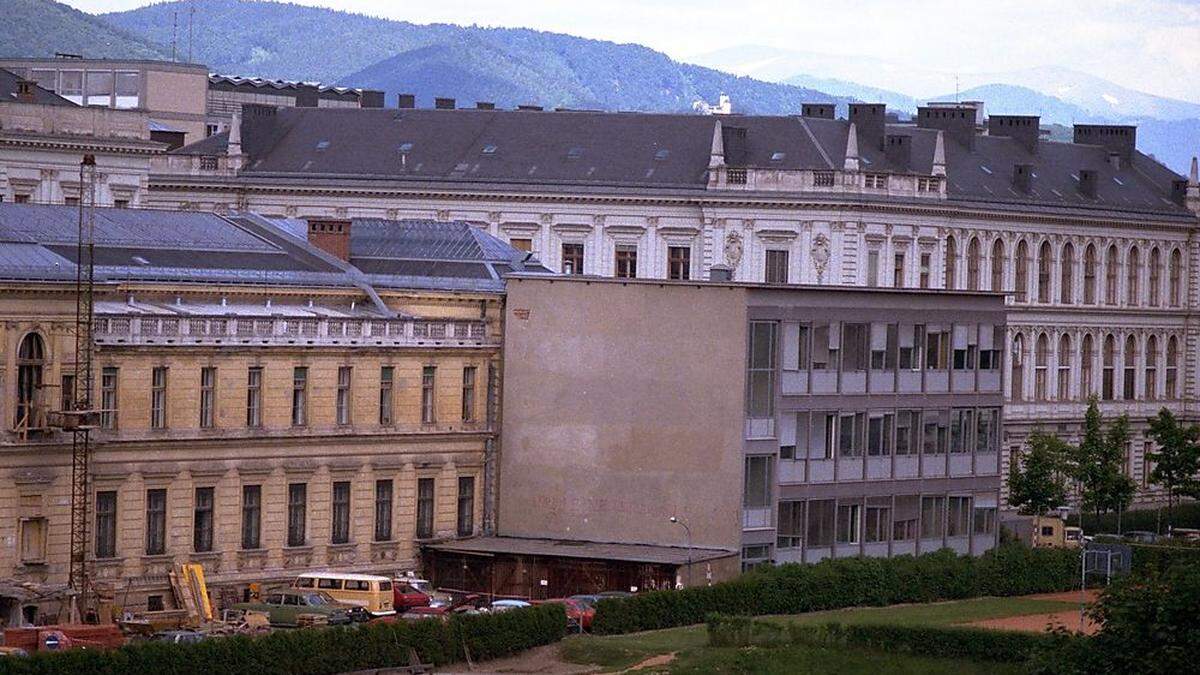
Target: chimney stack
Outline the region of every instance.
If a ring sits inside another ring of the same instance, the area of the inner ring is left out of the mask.
[[[35,103],[35,90],[36,84],[33,80],[19,79],[17,82],[17,101],[24,103]]]
[[[1171,192],[1171,200],[1180,206],[1186,206],[1188,185],[1188,179],[1177,179],[1172,181]]]
[[[1077,144],[1087,144],[1105,147],[1112,153],[1116,153],[1123,164],[1131,162],[1136,146],[1136,126],[1123,125],[1076,124],[1073,128],[1073,142]]]
[[[881,103],[850,103],[849,108],[848,120],[856,125],[860,149],[864,147],[869,147],[882,151],[884,146],[886,131],[886,105]]]
[[[887,134],[886,139],[885,154],[888,160],[895,168],[908,170],[911,162],[912,137],[907,135],[891,134]]]
[[[410,93],[400,93],[397,97],[397,107],[401,109],[415,109],[415,95]]]
[[[802,103],[802,117],[820,119],[835,119],[835,105],[832,103]]]
[[[348,262],[350,255],[350,244],[351,222],[346,220],[309,220],[308,239],[309,243],[342,260]]]
[[[918,108],[917,123],[918,128],[938,129],[943,131],[950,137],[968,149],[973,150],[976,131],[976,121],[978,114],[978,108],[972,104],[954,105],[943,105],[923,106]]]
[[[451,110],[456,108],[456,100],[453,98],[435,97],[435,109],[444,110]]]
[[[362,108],[383,108],[385,103],[384,92],[379,90],[362,89],[359,93],[359,106]]]
[[[1078,188],[1080,193],[1087,198],[1095,198],[1097,195],[1097,187],[1098,183],[1096,171],[1087,169],[1080,169],[1078,173],[1079,179]]]
[[[1013,185],[1014,189],[1021,193],[1029,193],[1031,189],[1031,184],[1034,165],[1025,163],[1019,163],[1014,165],[1013,176]]]
[[[518,110],[525,111],[543,111],[543,106],[539,105],[527,104],[519,104],[517,107]]]
[[[495,105],[493,102],[477,101],[476,104],[476,108],[480,110],[495,110]]]
[[[990,115],[988,119],[988,135],[995,137],[1010,137],[1032,154],[1036,154],[1040,132],[1040,117],[1024,115]]]

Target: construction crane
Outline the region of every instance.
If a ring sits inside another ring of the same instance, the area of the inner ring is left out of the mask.
[[[71,524],[69,586],[75,593],[73,615],[89,606],[91,588],[87,562],[90,484],[90,464],[93,447],[92,431],[96,428],[97,414],[92,403],[93,384],[94,264],[94,237],[96,186],[96,168],[94,155],[84,155],[80,168],[80,190],[75,288],[76,304],[74,338],[74,374],[69,409],[62,412],[62,428],[72,433],[71,498]]]

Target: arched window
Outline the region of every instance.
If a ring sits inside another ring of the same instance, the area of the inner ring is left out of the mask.
[[[1138,247],[1134,246],[1129,252],[1126,265],[1127,275],[1127,288],[1126,299],[1127,305],[1134,306],[1140,304],[1139,292],[1140,266],[1140,256]]]
[[[1011,375],[1010,379],[1012,392],[1011,397],[1014,401],[1024,401],[1023,375],[1025,356],[1023,334],[1017,333],[1014,337],[1012,346],[1011,357]]]
[[[1053,256],[1050,243],[1044,240],[1039,250],[1038,263],[1038,302],[1043,303],[1049,303],[1051,298],[1051,287]]]
[[[1026,302],[1028,295],[1028,244],[1022,239],[1017,246],[1015,260],[1015,280],[1014,289],[1017,302]]]
[[[1084,261],[1084,304],[1096,304],[1097,260],[1097,255],[1095,245],[1089,244],[1085,250]]]
[[[969,290],[980,290],[980,243],[978,237],[973,237],[969,244],[968,250],[967,273],[968,277],[967,282]]]
[[[1043,332],[1037,338],[1035,354],[1035,400],[1039,401],[1043,401],[1047,400],[1047,384],[1049,349],[1049,343],[1047,335]]]
[[[1094,340],[1090,334],[1085,334],[1081,342],[1080,398],[1085,399],[1089,397],[1094,393],[1093,382],[1094,360]]]
[[[1170,400],[1179,399],[1178,392],[1177,381],[1178,373],[1178,344],[1176,336],[1170,336],[1167,341],[1165,365],[1166,369],[1165,378],[1165,397]]]
[[[1147,400],[1157,400],[1157,374],[1158,352],[1158,342],[1156,336],[1152,335],[1148,337],[1146,344],[1144,386],[1144,398]]]
[[[945,278],[944,283],[944,289],[956,289],[957,257],[957,250],[955,238],[952,236],[948,236],[946,243]]]
[[[1072,347],[1071,340],[1068,334],[1065,333],[1061,335],[1058,347],[1057,382],[1056,400],[1070,400],[1070,376],[1072,360]]]
[[[1129,335],[1125,343],[1124,353],[1123,386],[1123,400],[1133,400],[1136,396],[1136,378],[1137,344],[1134,335]]]
[[[1162,265],[1160,249],[1156,246],[1151,249],[1149,260],[1149,268],[1148,293],[1150,306],[1155,307],[1159,306],[1161,297],[1161,279]]]
[[[16,421],[15,425],[18,430],[26,430],[37,427],[36,410],[42,379],[45,356],[44,342],[38,333],[28,333],[19,344],[17,359],[17,392]]]
[[[1108,250],[1105,263],[1106,267],[1105,288],[1105,302],[1110,305],[1116,305],[1118,300],[1119,256],[1117,246],[1111,245]]]
[[[1006,251],[1004,243],[1001,239],[996,239],[993,244],[991,256],[991,290],[994,292],[1003,292],[1003,287],[1004,272],[1006,264]]]
[[[1169,265],[1168,281],[1170,286],[1170,302],[1172,306],[1180,306],[1183,293],[1181,284],[1182,276],[1182,257],[1179,249],[1174,249],[1171,254]]]
[[[1104,338],[1102,359],[1103,363],[1101,390],[1101,399],[1108,401],[1115,400],[1115,351],[1116,349],[1115,338],[1111,333]]]
[[[1062,252],[1060,282],[1060,302],[1063,304],[1072,304],[1074,301],[1074,276],[1074,249],[1072,243],[1068,242],[1064,245]]]

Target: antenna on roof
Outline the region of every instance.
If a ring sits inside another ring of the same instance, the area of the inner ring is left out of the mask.
[[[193,28],[195,9],[194,5],[189,2],[188,31],[188,63],[193,63]]]
[[[955,102],[958,103],[960,102],[960,78],[957,73],[955,76]]]
[[[178,15],[177,9],[173,9],[172,15],[173,19],[171,46],[171,59],[173,62],[177,61],[176,53],[177,39],[177,23]]]

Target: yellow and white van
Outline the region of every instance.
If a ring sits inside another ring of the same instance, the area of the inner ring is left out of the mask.
[[[387,577],[361,574],[333,572],[313,572],[299,575],[292,584],[292,588],[323,591],[339,602],[358,606],[363,608],[374,616],[394,615],[392,580]]]

